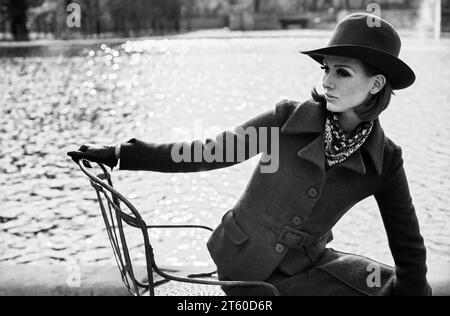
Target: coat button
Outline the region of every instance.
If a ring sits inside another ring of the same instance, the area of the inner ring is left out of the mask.
[[[275,251],[279,254],[282,254],[285,250],[285,246],[283,244],[279,243],[277,243],[275,247]]]
[[[297,226],[301,225],[303,221],[301,217],[297,216],[296,216],[294,217],[293,217],[292,221],[295,226]]]
[[[307,193],[309,197],[315,199],[313,198],[317,198],[319,194],[319,190],[315,187],[310,187],[307,192]]]

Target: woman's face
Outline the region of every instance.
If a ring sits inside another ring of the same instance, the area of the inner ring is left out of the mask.
[[[325,56],[322,69],[324,70],[323,83],[323,87],[327,101],[327,107],[329,111],[340,113],[351,112],[356,107],[360,105],[369,98],[371,94],[377,94],[384,86],[385,80],[384,76],[380,75],[371,77],[367,76],[366,72],[362,63],[358,60],[345,57]]]

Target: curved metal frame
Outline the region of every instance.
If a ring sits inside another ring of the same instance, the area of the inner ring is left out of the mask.
[[[102,169],[103,174],[96,176],[90,172],[86,166],[90,167],[89,161],[84,160],[80,161],[75,161],[83,172],[89,179],[92,186],[95,189],[113,251],[124,283],[131,294],[138,296],[143,295],[139,288],[149,292],[150,296],[155,296],[154,288],[162,283],[170,281],[174,281],[197,284],[236,287],[248,287],[259,286],[264,287],[272,291],[275,296],[279,296],[281,292],[273,285],[265,282],[253,281],[225,281],[201,280],[200,277],[212,276],[216,271],[208,273],[196,274],[189,275],[187,278],[171,275],[161,270],[156,264],[153,251],[148,234],[148,229],[181,228],[188,228],[203,229],[213,231],[210,227],[199,225],[147,225],[138,211],[127,198],[113,188],[111,177],[105,166],[99,163],[98,166]],[[143,284],[135,279],[132,263],[130,258],[122,221],[132,227],[140,229],[144,240],[147,272],[148,284]],[[121,209],[120,202],[122,202],[131,212],[133,216],[124,213]],[[158,282],[154,282],[153,275],[153,271],[164,279]],[[107,199],[108,209],[105,208],[101,194]],[[119,232],[121,247],[115,229],[117,228]],[[112,227],[108,217],[108,210],[112,221]],[[117,225],[114,221],[113,209],[116,217]],[[127,273],[132,282],[132,286],[128,281]],[[107,193],[112,194],[110,198]]]

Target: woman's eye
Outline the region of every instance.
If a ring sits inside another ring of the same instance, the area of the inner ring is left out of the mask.
[[[338,75],[342,77],[348,77],[349,75],[347,71],[340,69],[338,69],[337,72]],[[320,68],[326,72],[324,73],[328,73],[330,72],[330,68],[327,66],[323,66]]]
[[[348,73],[347,72],[342,70],[338,70],[338,74],[343,77],[347,77],[348,75]]]

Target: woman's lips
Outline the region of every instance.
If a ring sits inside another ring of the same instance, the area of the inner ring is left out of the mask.
[[[329,94],[325,94],[325,96],[331,99],[336,99],[338,98],[334,96]]]

